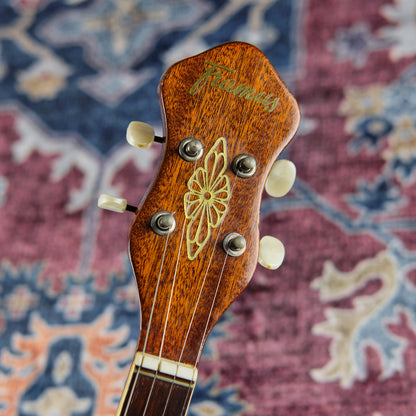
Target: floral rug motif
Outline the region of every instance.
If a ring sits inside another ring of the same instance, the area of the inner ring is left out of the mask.
[[[0,416],[114,416],[137,340],[140,320],[137,289],[127,256],[127,238],[131,216],[108,213],[95,208],[99,193],[121,195],[134,205],[140,201],[156,172],[161,146],[145,150],[132,149],[124,140],[128,122],[141,119],[163,134],[156,88],[162,74],[173,62],[226,41],[240,40],[255,44],[265,53],[299,101],[303,117],[300,131],[283,156],[296,162],[298,179],[289,195],[281,199],[263,198],[261,234],[278,236],[286,246],[286,260],[277,272],[258,268],[248,289],[233,304],[210,335],[203,354],[197,386],[188,412],[190,416],[333,416],[414,416],[415,399],[416,319],[416,0],[339,1],[335,0],[154,0],[3,0],[0,9]]]

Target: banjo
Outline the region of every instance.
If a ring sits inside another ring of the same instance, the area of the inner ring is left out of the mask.
[[[164,143],[164,151],[157,176],[139,207],[130,206],[126,200],[104,194],[99,197],[99,207],[119,212],[130,211],[134,212],[129,238],[129,254],[138,286],[141,309],[141,332],[116,416],[184,416],[187,412],[197,378],[197,369],[204,344],[210,331],[224,312],[249,283],[258,262],[267,268],[276,269],[283,262],[284,248],[279,240],[266,235],[259,241],[259,221],[261,197],[264,187],[270,195],[278,197],[287,193],[293,184],[296,170],[292,162],[276,159],[295,134],[300,118],[298,105],[266,57],[254,46],[238,41],[218,46],[198,55],[176,63],[165,72],[159,84],[159,94],[166,137],[155,137],[153,127],[140,122],[131,122],[127,130],[128,143],[141,147],[149,147],[155,140]]]

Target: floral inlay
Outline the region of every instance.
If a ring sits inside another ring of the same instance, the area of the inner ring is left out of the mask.
[[[227,166],[226,143],[225,138],[221,137],[215,143],[206,156],[204,162],[204,167],[199,167],[194,173],[189,180],[187,186],[189,190],[184,196],[185,216],[189,221],[186,234],[187,242],[187,252],[189,260],[194,260],[209,240],[212,232],[221,222],[228,208],[227,204],[230,196],[230,186],[228,177],[224,174]]]

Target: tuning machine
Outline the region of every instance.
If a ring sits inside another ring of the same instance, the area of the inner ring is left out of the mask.
[[[162,210],[157,212],[152,216],[150,224],[153,231],[160,236],[164,236],[172,233],[176,226],[176,221],[173,214],[167,211]]]
[[[265,189],[268,194],[273,197],[281,197],[287,194],[294,184],[296,177],[296,168],[293,162],[285,159],[280,159],[274,163],[265,184]],[[267,269],[278,269],[284,260],[285,250],[283,243],[277,238],[270,236],[264,236],[260,241],[258,262]]]
[[[285,249],[283,243],[278,239],[274,237],[270,236],[265,236],[260,240],[259,251],[259,256],[258,260],[259,264],[268,269],[274,270],[280,267],[284,259],[285,253]]]
[[[234,173],[239,177],[244,178],[248,178],[252,176],[256,171],[257,166],[256,165],[256,160],[253,156],[246,154],[241,154],[234,158],[231,166]]]
[[[245,252],[246,248],[246,242],[245,238],[241,235],[237,233],[233,232],[233,233],[228,234],[223,241],[223,248],[225,252],[229,255],[233,257],[237,257],[242,255]]]
[[[128,204],[126,199],[112,196],[107,194],[100,194],[98,201],[98,207],[102,209],[108,210],[119,213],[124,213],[125,211],[136,212],[137,207]]]
[[[266,192],[273,197],[281,197],[285,195],[289,192],[293,185],[295,181],[296,177],[296,168],[293,162],[285,159],[281,159],[276,161],[273,165],[266,181],[265,188]]]
[[[188,137],[181,141],[178,151],[180,156],[186,161],[193,162],[197,160],[202,157],[203,153],[203,146],[200,140],[192,137]]]
[[[154,128],[150,125],[146,123],[138,121],[134,121],[129,124],[126,132],[126,136],[127,142],[133,146],[141,148],[150,148],[154,141],[165,143],[165,137],[156,136],[155,133]]]

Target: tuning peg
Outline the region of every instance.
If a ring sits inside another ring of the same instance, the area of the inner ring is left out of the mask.
[[[136,147],[143,148],[149,148],[153,143],[155,141],[162,143],[165,141],[164,137],[156,136],[153,127],[148,124],[142,122],[136,121],[132,121],[128,126],[126,134],[126,138],[128,143]]]
[[[106,194],[100,194],[98,201],[98,207],[104,209],[119,213],[122,213],[126,211],[136,212],[137,208],[128,204],[126,199],[116,197]]]
[[[266,181],[265,187],[266,191],[270,196],[275,197],[281,197],[285,195],[289,192],[293,185],[296,177],[296,168],[293,162],[285,159],[281,159],[275,162]]]
[[[283,243],[278,239],[271,236],[264,236],[260,241],[259,253],[259,257],[258,261],[265,268],[274,270],[280,267],[283,261],[285,254],[285,249]]]

